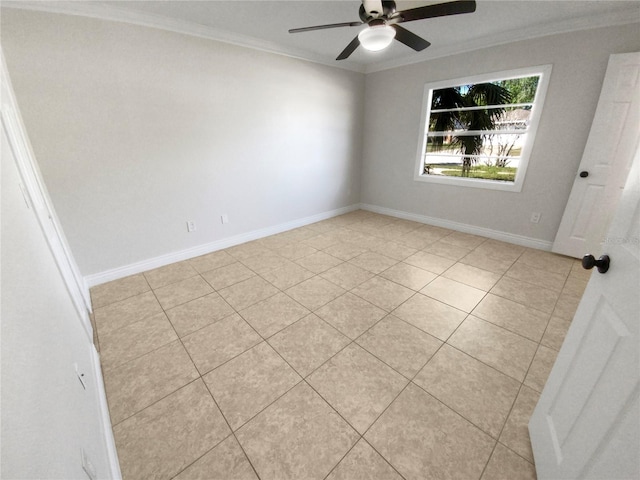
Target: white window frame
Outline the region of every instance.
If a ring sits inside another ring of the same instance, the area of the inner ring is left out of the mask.
[[[538,126],[545,99],[551,73],[552,65],[543,65],[518,69],[494,72],[425,84],[424,90],[416,166],[414,177],[415,181],[431,183],[517,192],[522,190],[530,155],[534,145]],[[513,182],[461,177],[442,176],[424,174],[424,156],[427,140],[428,120],[431,112],[432,92],[439,89],[460,85],[483,83],[500,80],[522,77],[534,76],[535,74],[540,76],[536,95],[531,112],[529,128],[527,132],[527,139],[521,153],[519,165]]]

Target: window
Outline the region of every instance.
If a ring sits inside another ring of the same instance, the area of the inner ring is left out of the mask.
[[[421,181],[513,191],[521,191],[529,157],[533,144],[551,69],[549,65],[440,82],[426,85],[424,95],[420,146],[415,179]]]

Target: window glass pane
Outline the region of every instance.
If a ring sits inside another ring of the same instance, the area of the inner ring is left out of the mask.
[[[517,168],[508,166],[504,167],[498,167],[494,165],[474,164],[470,165],[467,171],[463,171],[463,162],[454,163],[445,162],[441,163],[429,163],[425,164],[425,169],[424,173],[428,175],[434,175],[454,177],[462,177],[480,179],[504,182],[514,182],[517,171]]]
[[[500,133],[490,133],[479,136],[482,144],[477,153],[471,155],[479,161],[484,162],[486,158],[501,157],[516,157],[521,155],[522,148],[526,140],[526,134]],[[428,138],[426,151],[427,157],[437,156],[463,156],[463,150],[460,144],[454,142],[451,136],[443,139],[443,145],[436,145],[433,141],[433,137]],[[424,161],[429,161],[426,157]]]
[[[533,75],[524,77],[500,79],[481,83],[467,83],[430,90],[431,100],[426,125],[426,139],[423,156],[424,176],[451,176],[477,178],[500,182],[514,182],[523,149],[527,141],[531,115],[535,100],[540,76]]]
[[[511,95],[511,99],[512,103],[530,103],[534,102],[540,77],[538,76],[530,76],[526,77],[502,80],[495,83],[508,89]]]

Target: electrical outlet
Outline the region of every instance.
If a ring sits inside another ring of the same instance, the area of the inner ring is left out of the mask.
[[[189,232],[193,232],[196,230],[196,226],[195,222],[191,221],[187,221],[187,231]]]
[[[541,213],[539,212],[534,212],[531,214],[530,221],[530,222],[535,223],[539,223],[541,218]]]
[[[228,214],[224,214],[222,215],[221,216],[221,223],[224,224],[230,223],[229,222]]]
[[[81,448],[82,467],[85,472],[90,480],[97,480],[97,473],[95,467],[90,460],[85,450]]]

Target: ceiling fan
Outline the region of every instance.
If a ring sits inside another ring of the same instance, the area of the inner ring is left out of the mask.
[[[394,0],[362,0],[359,10],[360,21],[348,22],[290,29],[288,33],[298,33],[331,28],[360,26],[366,24],[366,28],[359,33],[338,56],[335,60],[342,60],[347,58],[362,44],[364,48],[375,51],[384,49],[395,39],[416,51],[421,51],[428,47],[431,43],[397,24],[401,23],[443,16],[471,13],[476,10],[476,0],[457,0],[400,11],[396,11],[396,4]]]

